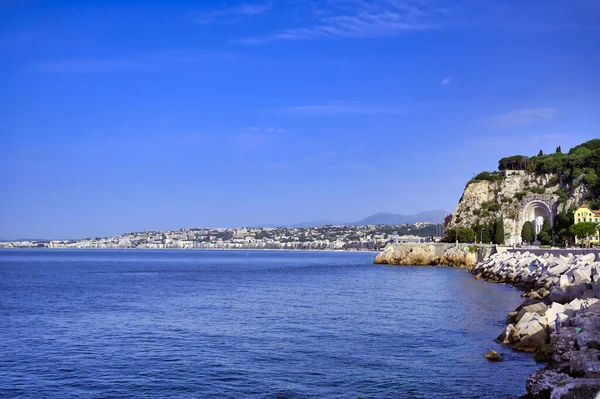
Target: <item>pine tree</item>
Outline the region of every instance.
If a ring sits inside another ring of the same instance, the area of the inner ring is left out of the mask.
[[[494,239],[494,243],[497,244],[502,244],[505,240],[505,236],[503,219],[499,219],[495,224]]]
[[[539,154],[538,152],[538,156],[543,156],[544,154],[542,150],[540,148]]]
[[[542,231],[550,232],[552,230],[551,225],[550,218],[546,217],[544,220]]]
[[[556,153],[560,153],[558,154],[562,153],[561,145],[560,147],[559,145],[556,149]]]
[[[488,244],[491,243],[492,237],[492,225],[487,223],[482,226],[483,228],[481,236],[482,238],[482,243]]]
[[[535,231],[533,223],[530,221],[526,221],[528,222],[525,222],[522,228],[521,235],[523,242],[528,243],[532,243],[535,239]]]

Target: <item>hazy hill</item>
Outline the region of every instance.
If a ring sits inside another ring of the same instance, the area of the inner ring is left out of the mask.
[[[387,213],[379,213],[375,214],[353,223],[349,223],[349,225],[377,225],[375,224],[391,225],[410,224],[420,222],[443,223],[445,217],[449,212],[442,210],[434,210],[432,211],[426,211],[411,215],[406,215]]]
[[[290,227],[305,227],[329,225],[345,225],[350,226],[373,225],[393,225],[410,224],[420,222],[444,223],[444,218],[449,212],[442,210],[433,210],[410,215],[405,215],[382,212],[367,217],[358,221],[352,222],[343,222],[324,220],[319,220],[311,222],[300,223],[289,226]]]

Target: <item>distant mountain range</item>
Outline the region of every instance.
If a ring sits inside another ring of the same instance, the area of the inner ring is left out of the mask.
[[[288,227],[307,227],[329,225],[343,225],[350,226],[373,225],[395,225],[410,224],[420,222],[443,223],[445,216],[451,213],[443,210],[432,210],[410,215],[405,215],[382,212],[367,217],[358,221],[352,222],[343,222],[327,220],[318,220],[310,222],[294,224]]]

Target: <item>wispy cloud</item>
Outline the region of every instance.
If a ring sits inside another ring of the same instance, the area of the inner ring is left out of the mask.
[[[55,73],[88,73],[119,72],[134,71],[142,69],[149,69],[166,66],[204,63],[216,61],[232,61],[238,57],[234,54],[205,54],[185,52],[156,52],[147,54],[137,54],[120,57],[59,59],[43,62],[34,66],[34,70],[38,72]]]
[[[450,85],[452,83],[450,78],[448,77],[446,77],[442,80],[441,85]]]
[[[216,10],[206,11],[196,11],[189,14],[189,18],[196,23],[201,24],[224,23],[230,23],[235,22],[245,17],[258,15],[262,14],[270,9],[271,3],[267,2],[265,3],[250,3],[244,4],[234,7]]]
[[[290,106],[275,109],[274,112],[295,115],[334,115],[357,114],[397,114],[408,113],[407,107],[395,106],[367,105],[348,103],[328,103],[326,104]]]
[[[233,143],[242,149],[254,151],[263,149],[282,139],[282,138],[288,134],[288,130],[280,128],[270,127],[248,127],[243,129],[238,133],[233,136]]]
[[[246,128],[250,131],[254,132],[273,133],[284,133],[288,131],[286,129],[271,127],[257,127],[254,126]]]
[[[551,108],[533,108],[531,109],[523,109],[513,110],[509,112],[489,117],[482,120],[483,124],[493,127],[512,127],[525,126],[537,123],[551,120],[558,110]]]
[[[308,26],[298,27],[280,30],[267,35],[237,39],[233,42],[248,44],[259,44],[277,40],[304,40],[324,38],[364,38],[392,36],[406,32],[427,30],[438,27],[437,19],[442,15],[446,14],[447,10],[427,6],[426,2],[418,0],[380,0],[376,2],[370,2],[359,0],[350,0],[327,4],[331,9],[315,12],[315,21]]]

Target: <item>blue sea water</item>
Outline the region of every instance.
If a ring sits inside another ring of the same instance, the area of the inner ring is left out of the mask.
[[[197,251],[93,250],[39,250],[0,250],[0,397],[89,398],[129,397],[160,398],[504,398],[524,394],[526,376],[537,367],[530,355],[514,353],[493,341],[505,326],[506,313],[521,303],[518,290],[477,280],[460,268],[374,266],[372,253]],[[505,354],[505,362],[491,363],[483,357],[490,348]]]

